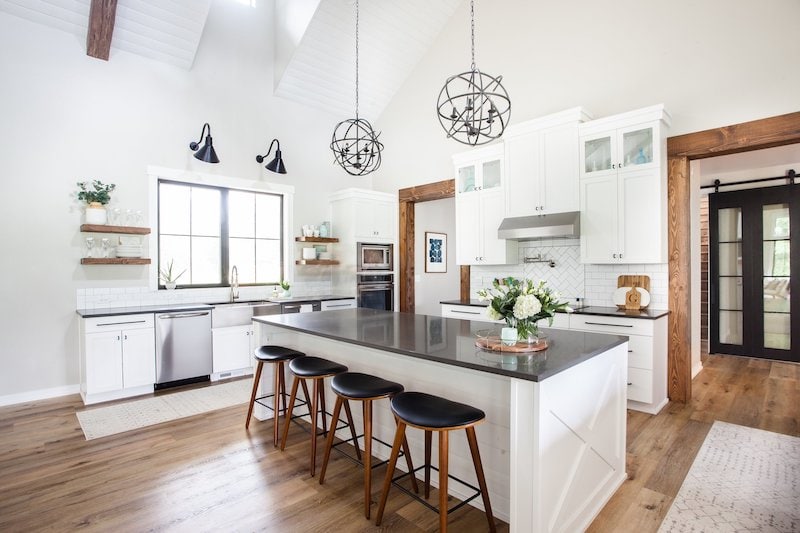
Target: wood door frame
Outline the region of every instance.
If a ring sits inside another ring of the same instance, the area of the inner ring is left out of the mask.
[[[415,269],[415,203],[455,197],[455,179],[450,179],[398,190],[399,208],[399,311],[413,313],[415,309],[415,285],[414,281]],[[470,266],[460,266],[460,299],[469,299],[469,288]]]
[[[699,159],[786,145],[800,143],[800,112],[787,114],[678,136],[667,138],[668,169],[668,243],[669,265],[668,372],[668,397],[674,401],[688,402],[691,398],[691,263],[690,160]]]

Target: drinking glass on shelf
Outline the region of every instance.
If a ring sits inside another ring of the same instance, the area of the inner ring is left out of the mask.
[[[122,225],[129,226],[133,225],[134,219],[134,214],[132,209],[126,209],[125,212],[124,220],[124,224]]]
[[[142,227],[144,224],[144,219],[142,210],[137,210],[134,212],[133,219],[131,225],[138,227]]]
[[[114,208],[108,212],[110,224],[117,226],[122,225],[121,222],[122,212],[120,208]]]
[[[109,239],[107,238],[102,238],[101,241],[101,247],[102,253],[101,257],[106,258],[110,257],[109,256]]]
[[[87,248],[86,255],[87,258],[92,258],[93,256],[94,238],[92,237],[86,237],[85,239]]]

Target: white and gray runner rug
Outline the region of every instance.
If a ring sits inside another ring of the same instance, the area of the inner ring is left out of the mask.
[[[252,380],[243,379],[211,386],[136,400],[104,407],[91,408],[76,413],[87,440],[99,438],[202,413],[237,405],[249,401],[252,387]]]
[[[717,421],[710,430],[660,528],[658,533],[697,532],[800,532],[800,438]]]

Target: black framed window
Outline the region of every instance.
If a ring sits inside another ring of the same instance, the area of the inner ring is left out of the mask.
[[[159,227],[158,242],[158,266],[164,270],[172,260],[174,275],[185,271],[176,283],[183,287],[206,287],[229,286],[230,269],[236,265],[240,285],[276,284],[283,279],[283,218],[284,200],[283,195],[165,180],[158,180]],[[164,286],[160,279],[159,286]]]

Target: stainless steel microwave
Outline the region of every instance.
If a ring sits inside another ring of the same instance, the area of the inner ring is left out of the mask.
[[[389,271],[393,270],[393,244],[379,244],[357,243],[357,268],[359,272],[364,271],[373,271],[378,270],[385,271]]]

